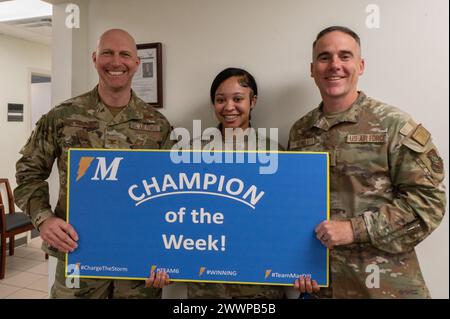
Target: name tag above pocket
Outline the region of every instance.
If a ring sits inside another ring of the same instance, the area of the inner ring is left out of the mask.
[[[317,138],[313,137],[310,138],[303,139],[299,139],[301,140],[291,142],[290,148],[296,148],[308,146],[316,144],[319,140]]]
[[[64,125],[67,126],[83,128],[89,130],[99,129],[99,125],[98,121],[83,121],[72,119],[65,119],[64,121]]]
[[[132,122],[131,121],[130,126],[131,129],[148,131],[153,132],[160,132],[161,130],[161,129],[160,125],[150,124],[141,123],[137,122]]]
[[[380,134],[351,134],[347,135],[347,143],[375,143],[382,144],[386,143],[386,135],[387,134],[384,133]]]

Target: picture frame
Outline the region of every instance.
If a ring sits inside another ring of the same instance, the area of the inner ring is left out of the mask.
[[[162,59],[162,43],[158,42],[156,43],[151,43],[137,44],[137,53],[141,60],[138,69],[135,74],[132,81],[132,88],[140,99],[156,108],[163,108],[163,92]]]

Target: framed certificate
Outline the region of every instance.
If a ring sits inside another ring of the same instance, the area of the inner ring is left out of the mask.
[[[149,43],[145,44],[137,44],[137,51],[141,61],[138,69],[133,78],[132,84],[132,88],[138,96],[147,103],[154,107],[161,108],[163,107],[163,96],[162,73],[162,43]]]

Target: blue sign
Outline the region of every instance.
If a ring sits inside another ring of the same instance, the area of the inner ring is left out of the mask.
[[[170,151],[70,149],[69,153],[68,196],[68,221],[79,234],[78,248],[68,255],[67,262],[78,270],[80,277],[101,278],[147,279],[151,270],[164,269],[173,281],[247,283],[282,285],[291,285],[300,274],[310,274],[322,286],[328,286],[328,250],[316,239],[314,229],[322,221],[328,218],[328,153],[279,152],[270,154],[277,159],[276,173],[261,174],[261,164],[249,159],[262,154],[255,153],[218,152],[214,154],[229,158],[223,162],[198,160],[206,152],[194,151],[183,154],[191,161],[187,164],[173,159]],[[245,162],[237,160],[238,156],[246,156]],[[235,155],[233,164],[228,160]]]

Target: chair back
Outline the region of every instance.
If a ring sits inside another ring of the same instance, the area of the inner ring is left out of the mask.
[[[5,210],[4,206],[1,202],[2,202],[2,196],[0,191],[0,232],[2,233],[2,234],[6,232],[6,221]]]
[[[6,213],[5,203],[2,199],[2,189],[5,189],[7,197],[8,211],[10,213],[14,213],[15,209],[15,206],[13,198],[13,194],[10,185],[9,180],[6,178],[0,178],[0,204],[3,204]]]
[[[0,236],[1,240],[0,259],[0,279],[3,279],[5,275],[6,265],[6,239],[9,238],[9,254],[10,256],[14,255],[15,241],[15,236],[22,233],[32,230],[34,227],[29,217],[23,213],[15,212],[15,206],[12,191],[9,182],[7,178],[0,178]],[[5,189],[7,196],[8,208],[9,214],[6,213],[4,198],[2,194]]]

